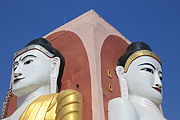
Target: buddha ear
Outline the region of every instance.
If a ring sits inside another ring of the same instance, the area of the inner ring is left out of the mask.
[[[125,69],[121,66],[117,66],[116,69],[116,73],[118,77],[119,81],[121,96],[121,98],[126,99],[128,99],[128,89],[127,82],[124,76],[125,75],[124,70]]]
[[[60,62],[60,58],[59,57],[56,57],[52,58],[52,64],[50,76],[51,78],[50,83],[50,88],[51,86],[50,90],[51,88],[51,93],[56,93],[57,91],[57,81],[59,73]]]
[[[53,58],[52,59],[52,70],[53,74],[55,74],[59,73],[60,62],[60,58],[59,57],[55,57]]]
[[[116,73],[119,78],[121,74],[122,76],[124,73],[124,68],[121,66],[116,66]]]

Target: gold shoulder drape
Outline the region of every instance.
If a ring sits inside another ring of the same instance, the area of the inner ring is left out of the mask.
[[[34,101],[28,106],[20,117],[19,120],[83,120],[83,99],[82,95],[78,92],[74,90],[64,90],[59,93],[51,94],[49,95],[45,95],[41,96]]]

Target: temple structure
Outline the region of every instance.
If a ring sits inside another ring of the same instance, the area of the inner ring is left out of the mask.
[[[131,42],[128,40],[119,32],[112,26],[100,17],[93,9],[87,12],[67,23],[54,30],[43,37],[49,41],[55,48],[61,52],[65,59],[65,66],[63,75],[61,80],[62,84],[61,90],[72,89],[76,90],[81,93],[84,99],[84,110],[83,112],[84,120],[108,120],[108,103],[111,99],[116,98],[121,96],[119,80],[115,72],[117,62],[118,58],[124,54],[127,47]],[[13,94],[12,96],[10,91],[4,106],[3,112],[4,118],[10,116],[16,109],[16,98]]]
[[[117,60],[121,54],[123,54],[127,46],[130,42],[120,33],[114,28],[104,20],[103,20],[95,11],[91,10],[84,14],[49,33],[43,38],[47,38],[57,49],[61,51],[64,56],[66,60],[66,64],[64,74],[62,80],[62,84],[63,89],[71,88],[76,89],[81,92],[84,96],[85,103],[84,115],[87,120],[100,120],[107,119],[107,105],[108,101],[114,97],[119,96],[120,92],[117,78],[115,74],[115,68]]]

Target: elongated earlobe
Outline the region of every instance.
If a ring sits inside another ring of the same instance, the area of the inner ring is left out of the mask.
[[[56,93],[58,88],[57,85],[57,79],[59,74],[60,62],[60,58],[59,57],[56,57],[52,58],[52,67],[50,75],[51,80],[50,81],[50,92],[52,93]]]
[[[117,66],[116,69],[116,73],[119,78],[119,75],[124,73],[124,68],[121,66]]]
[[[124,68],[121,66],[117,66],[116,69],[116,73],[118,77],[119,81],[120,88],[121,98],[124,99],[128,99],[128,91],[127,82],[125,78],[124,77]]]

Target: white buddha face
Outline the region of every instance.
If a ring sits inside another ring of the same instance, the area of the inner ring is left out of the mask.
[[[162,98],[162,81],[161,83],[162,77],[162,69],[160,63],[155,59],[151,57],[147,56],[141,56],[133,61],[130,65],[127,72],[125,74],[124,72],[124,77],[127,81],[129,93],[131,95],[137,95],[148,99],[152,101],[157,104],[161,104]]]
[[[20,55],[14,60],[13,69],[14,69],[13,74],[12,86],[12,90],[15,95],[19,97],[32,92],[41,87],[42,86],[48,85],[50,82],[50,75],[52,64],[52,58],[47,57],[46,55],[38,50],[33,49],[35,50],[30,50]]]

